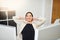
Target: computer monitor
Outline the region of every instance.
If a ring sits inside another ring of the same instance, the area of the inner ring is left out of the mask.
[[[48,27],[43,28],[40,30],[39,31],[38,36],[38,40],[60,40],[60,24],[56,24],[55,26],[54,24]]]
[[[5,12],[4,11],[0,11],[0,20],[5,20],[7,17]]]
[[[16,28],[12,26],[0,25],[0,40],[16,40]]]

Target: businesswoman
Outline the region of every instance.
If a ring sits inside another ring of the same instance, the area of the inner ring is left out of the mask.
[[[13,17],[14,21],[17,23],[17,40],[35,40],[35,29],[37,28],[44,23],[45,20],[44,18],[41,18],[39,19],[39,18],[34,18],[33,15],[31,12],[28,12],[26,14],[25,17],[21,17],[21,16],[20,17]],[[37,21],[39,21],[37,22]],[[40,22],[38,23],[38,22]]]

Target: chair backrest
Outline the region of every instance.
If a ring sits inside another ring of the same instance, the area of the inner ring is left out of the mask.
[[[46,28],[39,30],[38,36],[38,40],[56,40],[60,39],[60,24],[56,24],[55,26],[54,24],[52,25],[47,28]]]

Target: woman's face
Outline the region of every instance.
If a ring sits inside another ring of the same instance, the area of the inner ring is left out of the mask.
[[[29,22],[32,22],[33,18],[31,14],[29,13],[25,16],[25,20]]]

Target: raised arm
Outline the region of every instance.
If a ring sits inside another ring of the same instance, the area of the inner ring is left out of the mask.
[[[13,15],[13,19],[16,23],[20,23],[24,21],[24,18],[19,16],[20,17],[14,16]]]
[[[21,26],[24,21],[24,18],[23,18],[19,16],[20,17],[14,16],[13,19],[17,25],[17,36],[18,34],[17,39],[21,39],[19,38],[18,38],[20,34],[22,27],[23,26]],[[23,25],[24,25],[24,24],[23,23]]]
[[[42,26],[40,25],[44,24],[45,20],[45,18],[34,18],[35,22],[37,27]]]

